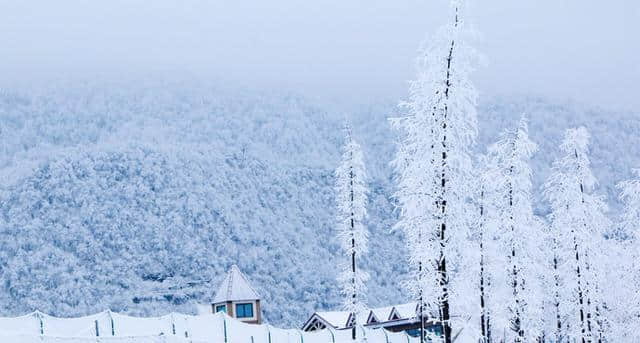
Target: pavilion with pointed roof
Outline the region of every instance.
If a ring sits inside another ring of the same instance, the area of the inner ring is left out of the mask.
[[[246,323],[257,324],[262,324],[262,319],[260,301],[260,297],[250,284],[247,278],[239,269],[236,265],[233,265],[218,288],[214,296],[212,303],[212,310],[214,313],[223,312],[230,316]]]

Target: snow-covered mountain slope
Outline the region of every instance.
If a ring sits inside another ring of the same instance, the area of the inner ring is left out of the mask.
[[[190,82],[146,82],[134,86],[126,83],[3,91],[0,97],[0,313],[11,316],[37,309],[56,315],[83,315],[108,308],[133,314],[162,314],[172,310],[193,311],[194,303],[208,300],[230,264],[237,263],[263,298],[266,319],[272,324],[299,326],[314,309],[331,309],[339,303],[335,281],[338,245],[334,237],[333,171],[339,158],[344,114],[312,105],[295,96],[244,91],[232,91]],[[507,125],[515,125],[523,110],[531,117],[530,134],[542,150],[533,158],[536,188],[546,176],[565,127],[585,124],[593,133],[593,167],[614,210],[618,208],[614,184],[630,175],[631,167],[640,166],[640,115],[636,113],[611,113],[601,110],[584,110],[574,106],[549,104],[540,100],[495,100],[480,106],[479,152]],[[361,142],[369,170],[371,191],[369,208],[370,252],[364,263],[370,271],[369,304],[375,306],[407,301],[400,283],[405,271],[401,234],[389,232],[395,221],[392,202],[393,182],[388,162],[392,159],[394,138],[386,119],[394,114],[394,105],[372,105],[350,114],[355,133]],[[545,205],[539,202],[538,212],[545,213]]]

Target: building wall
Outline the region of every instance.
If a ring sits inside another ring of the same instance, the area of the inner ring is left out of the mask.
[[[261,324],[262,320],[261,307],[260,300],[255,300],[251,301],[238,301],[212,304],[212,311],[214,314],[216,310],[216,306],[222,305],[226,306],[227,315],[231,317],[235,318],[243,322],[253,324]],[[244,304],[249,303],[253,304],[253,317],[249,318],[237,318],[235,311],[235,304]]]
[[[253,324],[261,324],[262,320],[260,302],[258,299],[253,301],[237,301],[230,303],[233,310],[233,314],[228,314],[231,316],[243,322]],[[253,304],[253,317],[249,318],[237,318],[235,311],[235,304],[244,304],[249,303]]]

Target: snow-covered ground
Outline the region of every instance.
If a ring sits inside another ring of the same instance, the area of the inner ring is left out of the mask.
[[[0,318],[0,341],[13,343],[58,342],[80,343],[89,342],[114,342],[157,343],[183,342],[198,343],[202,342],[231,343],[330,343],[351,341],[351,330],[325,330],[314,332],[304,332],[294,329],[282,329],[267,325],[256,325],[243,323],[222,313],[195,316],[173,313],[159,317],[133,317],[106,311],[94,315],[72,318],[58,318],[35,312],[24,316],[11,318]],[[360,328],[362,335],[372,342],[401,343],[410,343],[416,340],[405,333],[394,333],[381,329]]]

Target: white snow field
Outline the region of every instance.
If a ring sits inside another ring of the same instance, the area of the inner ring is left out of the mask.
[[[133,317],[108,311],[92,315],[73,318],[59,318],[36,312],[18,317],[0,317],[0,341],[14,343],[56,342],[74,343],[95,342],[176,343],[180,342],[201,343],[207,342],[226,343],[331,343],[351,341],[351,331],[327,329],[314,332],[305,332],[295,329],[282,329],[267,325],[256,325],[243,323],[222,313],[200,315],[196,316],[174,313],[159,317]],[[395,333],[382,329],[370,329],[361,327],[363,337],[369,342],[398,343],[413,343],[419,340],[402,332]]]

